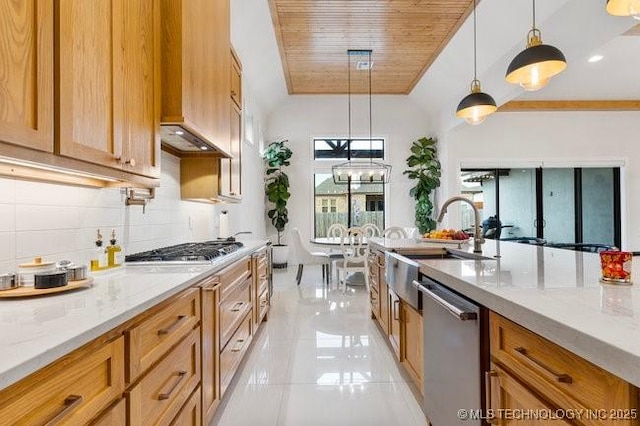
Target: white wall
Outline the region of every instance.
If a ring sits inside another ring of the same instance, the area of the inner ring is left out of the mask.
[[[640,217],[640,198],[635,195],[640,188],[640,146],[638,142],[638,126],[640,114],[636,112],[524,112],[520,113],[498,113],[488,118],[481,126],[460,125],[444,135],[440,135],[440,142],[445,144],[446,158],[443,167],[443,190],[440,196],[449,196],[457,194],[459,190],[458,182],[461,165],[465,167],[562,167],[569,166],[596,167],[621,166],[622,196],[622,247],[631,250],[640,250],[640,228],[635,223],[635,218]],[[450,218],[456,226],[455,213],[450,209]]]
[[[280,139],[288,139],[293,153],[292,164],[287,172],[290,176],[292,197],[288,206],[290,221],[288,229],[298,227],[307,239],[313,232],[313,201],[314,187],[313,178],[314,168],[312,144],[312,137],[348,137],[348,110],[347,96],[335,96],[290,96],[275,109],[268,118],[268,142]],[[410,144],[421,136],[428,136],[429,125],[421,106],[407,96],[374,96],[372,100],[372,136],[377,137],[384,137],[386,141],[386,161],[392,165],[391,181],[386,189],[387,197],[387,225],[412,226],[414,222],[413,201],[408,194],[412,182],[401,173],[406,169],[405,159],[410,155]],[[352,96],[352,137],[369,137],[368,96]],[[268,234],[276,234],[270,223],[267,229]]]

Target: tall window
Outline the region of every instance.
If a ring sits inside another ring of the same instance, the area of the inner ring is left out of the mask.
[[[334,223],[340,223],[346,226],[360,226],[371,222],[383,230],[385,221],[385,186],[381,184],[365,184],[353,183],[349,185],[342,184],[338,185],[334,184],[330,168],[333,164],[345,161],[349,158],[363,160],[367,159],[384,160],[384,139],[377,138],[372,140],[366,139],[353,139],[350,145],[348,139],[317,139],[313,140],[315,166],[314,181],[315,185],[314,202],[314,209],[315,237],[326,237],[329,226]],[[347,217],[349,204],[351,208],[351,218]]]

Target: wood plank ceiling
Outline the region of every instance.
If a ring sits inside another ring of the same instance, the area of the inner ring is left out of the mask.
[[[371,81],[373,94],[408,94],[413,88],[471,11],[473,6],[473,0],[269,0],[273,20],[289,94],[333,94],[348,93],[348,49],[371,49],[373,65]],[[359,57],[351,57],[351,93],[368,93],[368,72],[354,70]]]

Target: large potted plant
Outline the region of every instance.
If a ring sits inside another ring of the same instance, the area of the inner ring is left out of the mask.
[[[282,235],[288,222],[288,213],[287,204],[290,197],[289,186],[289,178],[282,168],[290,165],[290,160],[292,152],[287,145],[287,140],[272,142],[267,146],[263,156],[265,164],[265,191],[268,201],[268,209],[267,214],[272,224],[275,228],[277,232],[277,243],[273,245],[273,267],[280,268],[284,268],[287,266],[288,248],[282,241]]]
[[[433,217],[433,211],[432,192],[440,185],[441,169],[441,165],[437,157],[436,139],[423,137],[418,140],[413,142],[411,149],[411,155],[405,160],[409,168],[403,172],[409,179],[416,180],[416,184],[410,190],[410,196],[416,200],[415,209],[415,224],[422,235],[436,228],[436,222]]]

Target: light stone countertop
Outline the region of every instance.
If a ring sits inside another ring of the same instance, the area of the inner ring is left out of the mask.
[[[488,240],[483,246],[483,255],[491,260],[429,259],[419,259],[420,272],[473,300],[569,350],[635,385],[640,387],[640,258],[634,258],[632,276],[637,285],[600,284],[600,262],[598,254],[542,247],[532,245]],[[371,244],[379,249],[403,252],[414,252],[427,246],[414,240],[390,240],[374,239]],[[462,245],[462,251],[472,253],[472,242]]]
[[[267,242],[263,240],[243,241],[244,247],[208,265],[171,265],[151,266],[133,265],[92,273],[94,280],[92,287],[53,295],[18,299],[0,299],[0,378],[0,389],[3,389],[127,321],[155,305],[189,287],[209,275],[265,246]]]

